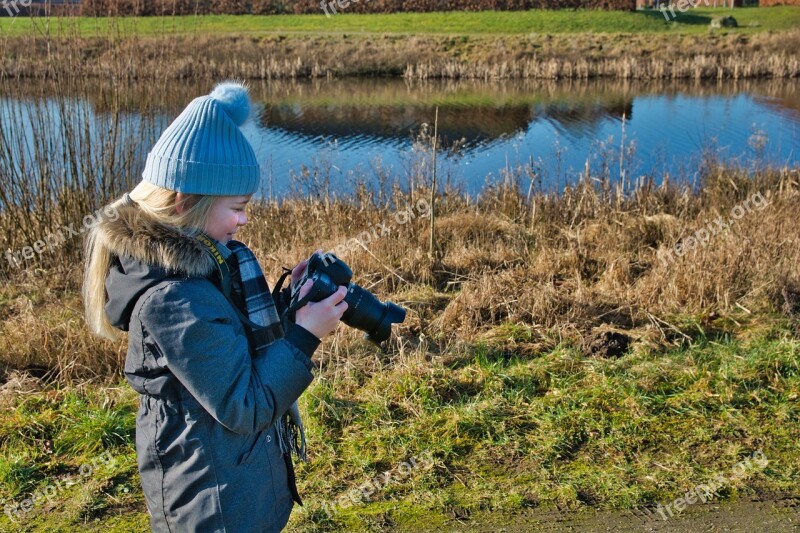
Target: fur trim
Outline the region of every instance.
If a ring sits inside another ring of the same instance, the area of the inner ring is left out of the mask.
[[[169,271],[185,274],[189,277],[208,277],[217,267],[201,242],[173,227],[154,221],[127,196],[127,201],[117,206],[116,211],[118,215],[116,219],[104,218],[96,227],[97,237],[114,255],[129,257],[151,265],[161,266]]]

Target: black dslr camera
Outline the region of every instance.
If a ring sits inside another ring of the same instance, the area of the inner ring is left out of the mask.
[[[351,282],[352,270],[332,253],[322,255],[315,253],[308,261],[302,277],[292,288],[290,309],[294,311],[309,302],[319,302],[336,292],[339,286],[347,286],[347,292],[344,299],[348,306],[341,319],[346,325],[366,332],[366,338],[378,346],[390,336],[392,323],[403,323],[406,315],[406,310],[390,301],[382,303],[369,291]],[[298,292],[308,279],[313,279],[313,285],[308,293],[301,299]]]

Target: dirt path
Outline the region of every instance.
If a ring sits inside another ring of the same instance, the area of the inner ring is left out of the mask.
[[[505,518],[499,521],[490,515],[482,515],[467,519],[454,520],[444,528],[427,530],[461,532],[474,531],[498,533],[545,532],[639,532],[683,533],[706,532],[745,532],[749,533],[792,532],[800,531],[800,497],[779,500],[761,501],[742,501],[730,503],[696,505],[689,507],[681,514],[665,520],[657,513],[649,511],[593,511],[568,513],[533,511],[529,513]]]

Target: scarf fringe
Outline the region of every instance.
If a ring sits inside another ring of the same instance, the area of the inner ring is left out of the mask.
[[[277,430],[279,445],[282,452],[285,455],[293,454],[304,462],[308,462],[306,451],[305,435],[303,429],[294,422],[288,412],[279,421]]]

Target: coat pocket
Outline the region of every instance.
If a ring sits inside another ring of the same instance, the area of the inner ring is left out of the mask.
[[[260,463],[266,463],[268,459],[266,444],[272,440],[272,436],[268,435],[266,430],[262,430],[250,435],[248,435],[240,451],[235,464],[239,466],[247,464]]]

